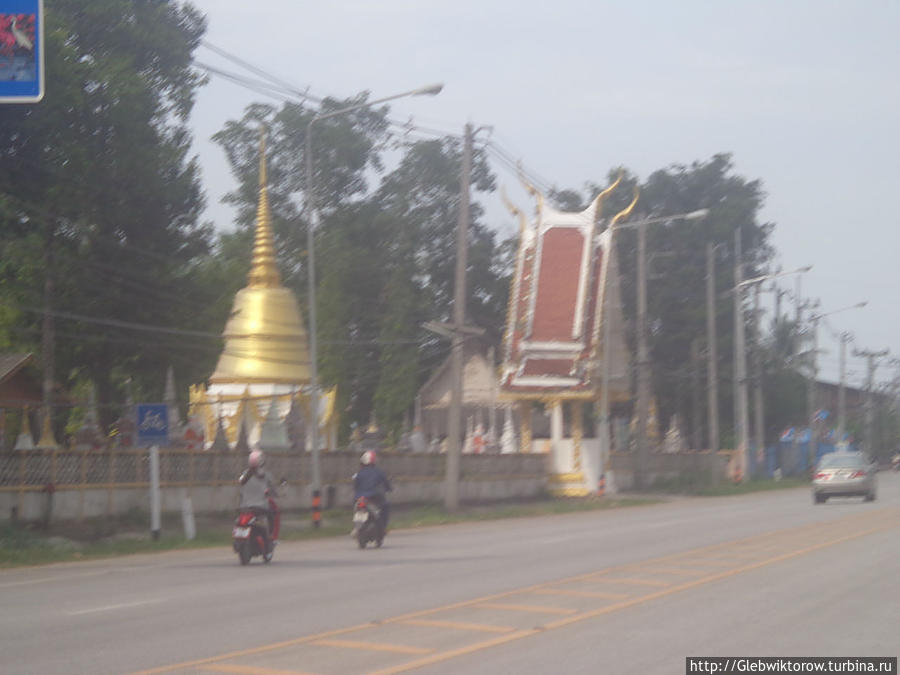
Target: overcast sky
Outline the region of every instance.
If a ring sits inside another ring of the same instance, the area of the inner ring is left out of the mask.
[[[405,99],[392,104],[392,117],[459,134],[465,122],[493,127],[492,137],[531,171],[556,187],[580,189],[587,181],[602,182],[610,167],[624,165],[644,179],[656,169],[708,159],[717,152],[733,152],[736,173],[763,182],[767,197],[762,219],[776,223],[773,241],[784,269],[815,265],[802,281],[803,295],[819,299],[824,313],[867,299],[869,306],[830,317],[820,331],[822,377],[837,381],[839,349],[831,330],[852,332],[855,349],[900,351],[900,207],[892,201],[900,189],[900,6],[896,0],[693,0],[667,1],[399,0],[310,2],[306,0],[192,0],[208,16],[208,41],[317,96],[347,97],[367,89],[375,99],[438,81],[446,85],[440,96]],[[192,122],[209,203],[206,218],[229,230],[233,213],[218,202],[234,185],[223,152],[208,139],[230,119],[239,119],[250,101],[278,102],[216,77],[199,94]],[[530,207],[510,170],[498,161],[493,167],[514,201]],[[486,204],[492,226],[505,231],[513,222],[499,206],[499,194]],[[847,366],[850,385],[864,384],[866,363],[850,351]],[[205,48],[198,49],[198,60],[236,72],[241,70]],[[878,380],[894,376],[898,369],[882,361]]]

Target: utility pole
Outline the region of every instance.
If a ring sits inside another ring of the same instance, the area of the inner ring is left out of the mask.
[[[719,446],[718,380],[717,375],[717,349],[716,326],[715,297],[715,245],[707,242],[706,253],[706,289],[707,319],[707,349],[708,413],[709,449],[714,454],[718,452]]]
[[[694,338],[691,343],[691,362],[692,384],[692,449],[699,451],[702,446],[702,430],[700,397],[700,369],[699,338]]]
[[[843,442],[846,424],[846,396],[845,392],[846,372],[846,346],[850,339],[850,334],[846,332],[842,332],[840,338],[841,343],[840,350],[840,381],[838,395],[838,430],[837,428],[838,443]]]
[[[764,459],[765,445],[764,416],[763,391],[762,386],[763,370],[760,331],[760,303],[761,283],[756,283],[754,291],[754,349],[755,375],[753,380],[754,394],[755,423],[756,455],[757,463]]]
[[[605,494],[613,495],[617,492],[614,474],[611,468],[612,434],[610,415],[611,345],[612,335],[611,318],[612,306],[610,300],[612,296],[612,284],[618,284],[618,275],[612,275],[610,262],[615,248],[616,223],[612,222],[608,226],[610,230],[608,244],[610,253],[604,257],[603,270],[604,275],[602,305],[603,332],[601,346],[601,362],[602,366],[601,379],[599,425],[598,434],[601,440],[601,475],[604,480]],[[620,298],[619,292],[614,296]]]
[[[636,461],[635,484],[638,489],[643,489],[645,485],[645,470],[647,447],[647,439],[646,430],[648,415],[650,382],[649,363],[646,330],[646,307],[647,301],[646,280],[646,224],[641,223],[638,227],[638,248],[637,273],[638,277],[637,324],[638,371],[637,376],[638,398],[636,446]]]
[[[874,376],[877,365],[874,360],[888,355],[888,350],[884,350],[876,352],[865,350],[854,350],[854,355],[860,357],[865,357],[867,360],[867,392],[865,404],[865,448],[870,458],[874,458],[875,454],[874,431],[873,427],[874,421]]]
[[[51,307],[53,292],[53,286],[52,233],[49,238],[44,257],[45,264],[44,303],[44,313],[42,329],[43,394],[44,412],[44,423],[52,432],[52,413],[53,385],[55,376],[54,349],[54,324]]]
[[[735,232],[734,306],[735,336],[735,385],[736,389],[735,406],[735,422],[738,445],[737,449],[740,459],[741,473],[740,477],[742,482],[747,481],[747,473],[750,465],[748,456],[749,446],[749,423],[746,366],[746,356],[742,299],[743,295],[742,288],[743,276],[741,252],[741,227],[736,227]]]
[[[815,431],[816,395],[816,387],[818,374],[817,363],[818,339],[817,340],[819,316],[815,315],[811,317],[811,331],[812,343],[810,352],[811,358],[811,362],[808,381],[807,382],[807,417],[809,421],[809,427],[810,433],[808,455],[808,466],[812,471],[817,452],[816,450],[817,440]]]
[[[473,134],[472,125],[467,122],[465,129],[462,163],[460,178],[460,203],[458,225],[453,315],[451,369],[451,398],[448,416],[448,442],[446,462],[445,508],[451,511],[458,509],[459,503],[459,488],[461,453],[461,427],[464,354],[464,338],[467,252],[468,244],[469,200]]]

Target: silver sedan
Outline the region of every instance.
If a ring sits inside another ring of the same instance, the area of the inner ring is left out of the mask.
[[[862,496],[867,501],[874,501],[876,497],[876,468],[870,464],[862,453],[852,452],[834,452],[823,456],[818,465],[813,478],[812,490],[815,503],[824,503],[829,497],[844,496]]]

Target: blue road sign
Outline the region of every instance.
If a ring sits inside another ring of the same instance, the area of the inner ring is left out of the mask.
[[[6,102],[31,103],[40,101],[44,94],[44,73],[43,0],[0,0],[0,103]]]
[[[167,444],[168,440],[168,408],[166,404],[138,404],[136,408],[137,418],[137,441],[139,445]]]

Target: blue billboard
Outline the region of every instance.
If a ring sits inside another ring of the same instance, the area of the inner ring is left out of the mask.
[[[41,100],[44,94],[43,0],[0,0],[0,103],[33,103]]]

